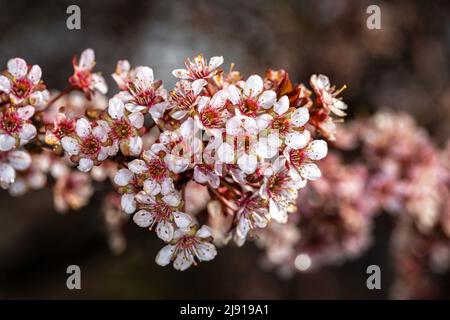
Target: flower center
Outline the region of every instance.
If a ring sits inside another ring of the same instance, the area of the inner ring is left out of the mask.
[[[22,120],[18,115],[17,113],[11,110],[6,110],[2,115],[0,119],[0,124],[2,129],[6,132],[10,134],[17,133],[22,127]]]
[[[120,139],[124,139],[129,137],[132,133],[132,128],[130,124],[127,120],[123,119],[119,119],[121,120],[117,120],[114,122],[113,131],[116,137]]]
[[[272,197],[279,194],[283,191],[285,184],[289,182],[291,178],[287,175],[283,174],[276,174],[278,175],[271,176],[268,182],[268,187],[269,193]]]
[[[259,109],[259,105],[258,102],[251,98],[248,98],[244,100],[244,101],[239,107],[240,111],[244,114],[250,117],[255,117]]]
[[[31,81],[27,78],[22,78],[16,80],[12,89],[13,94],[17,97],[20,98],[24,98],[28,97],[32,90],[32,85]]]
[[[189,60],[187,60],[186,64],[185,62],[186,68],[193,77],[199,79],[208,77],[210,74],[208,67],[205,60],[201,57],[196,57],[194,63]]]
[[[283,116],[277,116],[272,120],[271,127],[276,130],[277,130],[282,134],[288,133],[291,127],[291,124],[289,119]]]
[[[82,89],[88,88],[91,84],[92,80],[92,75],[90,71],[91,70],[80,70],[82,71],[77,71],[71,78],[70,76],[69,82],[73,85],[78,87]]]
[[[134,82],[132,82],[128,84],[128,89],[134,99],[134,103],[137,105],[145,106],[146,107],[151,107],[154,103],[158,102],[154,100],[156,100],[156,96],[154,88],[150,86],[150,87],[147,88],[143,87],[140,83]]]
[[[200,113],[200,117],[202,124],[206,127],[211,128],[215,128],[222,127],[224,123],[222,118],[220,117],[219,110],[216,109],[211,107],[207,107]]]
[[[188,110],[194,105],[195,101],[196,100],[194,94],[191,92],[186,93],[188,94],[183,95],[173,91],[171,94],[172,101],[174,102],[179,110]]]
[[[293,167],[299,168],[303,163],[306,158],[306,154],[304,150],[300,149],[296,150],[290,150],[289,154],[291,163],[295,166]]]
[[[81,150],[83,154],[92,156],[98,154],[99,150],[100,152],[101,145],[100,141],[94,136],[90,135],[83,139],[81,146]]]
[[[75,121],[73,120],[62,120],[52,133],[60,139],[65,136],[67,136],[75,132]]]
[[[156,181],[160,181],[164,179],[166,177],[167,171],[166,165],[160,160],[158,159],[151,159],[147,164],[148,168],[148,172],[150,176],[150,178]]]
[[[150,205],[146,206],[142,206],[145,208],[149,211],[153,213],[154,213],[155,218],[153,222],[149,228],[152,229],[155,224],[157,224],[162,221],[169,221],[170,218],[173,212],[172,208],[166,204],[162,202],[157,202],[157,203]]]
[[[199,244],[199,240],[194,236],[190,235],[186,235],[178,240],[177,245],[177,249],[181,250],[185,250],[192,253],[193,255],[194,257],[195,255],[195,254],[194,250],[195,246]]]

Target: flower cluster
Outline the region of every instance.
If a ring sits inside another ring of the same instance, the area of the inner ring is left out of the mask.
[[[117,85],[117,92],[108,100],[105,78],[93,69],[96,65],[94,50],[88,49],[73,59],[74,72],[69,78],[68,87],[60,92],[49,93],[41,80],[41,70],[37,65],[29,67],[21,58],[12,59],[0,80],[1,99],[0,112],[0,182],[11,194],[20,195],[49,183],[53,184],[55,206],[61,213],[86,205],[94,190],[92,182],[109,178],[121,199],[109,194],[104,216],[113,238],[117,252],[124,247],[119,225],[128,219],[117,219],[118,207],[139,226],[153,231],[166,244],[156,257],[158,265],[167,265],[172,262],[175,269],[184,270],[197,262],[213,260],[217,253],[215,245],[231,239],[240,246],[273,223],[287,223],[290,212],[295,212],[298,193],[311,180],[319,180],[322,174],[317,162],[327,156],[328,148],[326,139],[334,139],[333,115],[343,117],[346,106],[337,95],[343,90],[335,90],[325,75],[312,75],[311,80],[312,91],[302,84],[293,84],[284,70],[268,71],[264,77],[253,75],[246,77],[234,70],[227,73],[222,70],[223,58],[217,56],[207,60],[202,54],[185,61],[185,68],[171,72],[178,80],[173,89],[167,92],[160,80],[155,79],[152,68],[145,66],[132,67],[127,60],[120,60],[112,77]],[[204,193],[208,203],[208,224],[215,228],[199,224],[202,209],[194,210],[189,195],[194,189]],[[212,217],[220,217],[228,224],[219,228]]]
[[[179,232],[188,233],[192,237],[197,229],[195,219],[186,213],[183,197],[186,190],[186,179],[191,178],[197,183],[206,187],[212,199],[218,201],[219,206],[208,206],[232,217],[225,238],[232,237],[238,245],[243,245],[256,229],[264,228],[273,221],[285,224],[289,212],[294,211],[298,191],[310,180],[317,180],[322,175],[316,162],[327,155],[327,144],[325,140],[313,138],[309,126],[310,110],[315,104],[299,98],[293,99],[295,93],[283,94],[270,78],[253,75],[245,79],[236,71],[226,75],[219,67],[223,61],[222,57],[212,57],[209,62],[201,55],[186,61],[186,69],[177,69],[172,72],[179,80],[165,102],[160,102],[149,109],[154,121],[162,131],[154,144],[138,158],[127,163],[125,168],[119,170],[114,180],[122,194],[122,210],[134,215],[133,219],[139,226],[156,230],[157,236],[172,246],[177,246],[181,242]],[[211,248],[209,255],[195,254],[188,255],[189,266],[196,259],[200,261],[212,259],[217,252]],[[121,76],[122,85],[130,78]],[[175,268],[184,269],[179,263],[174,263]],[[157,106],[157,116],[151,113]]]

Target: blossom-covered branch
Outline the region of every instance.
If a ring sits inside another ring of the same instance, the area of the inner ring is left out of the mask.
[[[14,195],[45,186],[48,177],[54,189],[56,208],[62,212],[84,206],[94,192],[92,181],[103,181],[109,177],[115,190],[122,196],[119,202],[111,193],[105,216],[115,223],[109,229],[115,231],[120,220],[111,218],[118,205],[139,226],[153,231],[166,244],[156,256],[156,262],[163,266],[172,263],[175,269],[184,270],[200,261],[211,261],[216,255],[215,244],[224,243],[231,239],[240,246],[262,229],[268,228],[272,223],[287,223],[290,212],[295,212],[298,193],[311,180],[319,180],[322,174],[317,162],[328,154],[327,140],[336,140],[336,122],[345,115],[346,104],[338,96],[344,88],[337,90],[324,75],[312,75],[310,91],[304,84],[293,84],[284,70],[269,70],[264,77],[257,75],[245,77],[235,70],[226,73],[221,68],[223,57],[212,57],[209,61],[201,55],[185,60],[185,68],[173,70],[173,75],[179,80],[169,93],[155,77],[151,68],[144,66],[132,67],[127,60],[119,61],[113,75],[118,91],[108,100],[106,83],[101,74],[94,72],[95,56],[91,48],[73,59],[74,74],[69,77],[68,86],[60,92],[47,91],[38,65],[30,66],[21,58],[9,60],[6,70],[0,78],[0,185]],[[208,199],[209,217],[219,215],[230,223],[225,229],[200,224],[204,219],[195,212],[189,194],[196,189]]]

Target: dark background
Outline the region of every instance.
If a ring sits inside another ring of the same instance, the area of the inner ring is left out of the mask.
[[[450,3],[446,1],[293,1],[127,1],[2,1],[0,5],[0,62],[5,66],[9,58],[19,56],[42,67],[44,80],[50,88],[63,89],[72,70],[71,57],[89,46],[96,50],[97,67],[107,78],[111,95],[115,89],[108,75],[113,72],[118,59],[129,59],[132,65],[148,65],[154,69],[156,78],[162,79],[168,89],[176,82],[169,71],[182,66],[183,60],[200,52],[207,56],[224,55],[226,68],[232,62],[245,74],[262,73],[268,68],[286,68],[294,81],[307,82],[311,73],[325,73],[338,85],[347,84],[348,88],[343,95],[350,108],[350,117],[368,115],[381,108],[390,108],[407,111],[415,117],[419,124],[427,128],[438,145],[442,145],[449,135],[450,107],[449,59],[450,45]],[[156,266],[154,259],[162,243],[154,236],[130,223],[126,228],[128,247],[122,255],[116,256],[108,250],[100,207],[100,193],[94,196],[89,206],[77,212],[60,215],[53,211],[50,190],[46,189],[13,199],[4,191],[0,191],[0,298],[287,298],[388,298],[392,278],[388,244],[392,223],[388,217],[383,216],[377,219],[373,247],[358,260],[282,280],[275,272],[265,271],[258,265],[262,253],[250,243],[240,250],[232,245],[220,250],[216,259],[183,273]],[[366,267],[371,264],[380,264],[382,272],[382,291],[369,291],[366,287]],[[66,266],[76,264],[82,268],[82,291],[69,291],[66,287]],[[366,9],[371,3],[381,6],[382,30],[367,30],[366,25]],[[81,9],[82,30],[67,30],[66,25],[66,7],[77,3]]]

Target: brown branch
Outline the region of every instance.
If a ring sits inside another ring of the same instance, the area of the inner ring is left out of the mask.
[[[47,109],[49,107],[58,100],[65,95],[69,93],[76,88],[72,87],[74,86],[69,86],[67,87],[57,95],[50,100],[47,105]]]
[[[208,188],[223,205],[233,211],[236,211],[237,209],[236,205],[228,200],[221,194],[215,189],[208,185]]]

